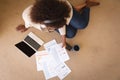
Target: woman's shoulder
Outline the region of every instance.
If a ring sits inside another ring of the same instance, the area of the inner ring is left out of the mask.
[[[32,5],[28,6],[28,7],[24,9],[23,14],[29,14],[33,6],[34,5]]]

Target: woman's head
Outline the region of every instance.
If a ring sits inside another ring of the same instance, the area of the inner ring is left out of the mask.
[[[66,24],[66,18],[69,17],[70,8],[69,7],[66,2],[61,0],[62,1],[58,0],[37,0],[34,4],[31,11],[30,15],[31,19],[33,22],[38,23],[44,24],[49,27],[59,28]]]

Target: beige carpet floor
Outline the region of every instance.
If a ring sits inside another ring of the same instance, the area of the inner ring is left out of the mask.
[[[63,80],[120,80],[120,36],[119,38],[120,30],[120,0],[99,0],[101,4],[100,6],[91,8],[90,19],[89,25],[88,25],[86,29],[82,30],[79,30],[75,38],[66,40],[72,45],[77,44],[81,47],[79,52],[68,52],[69,56],[70,56],[70,60],[65,63],[71,68],[72,72]],[[21,33],[16,31],[15,28],[18,24],[23,23],[23,21],[21,15],[23,10],[28,6],[34,2],[34,0],[0,0],[0,80],[45,80],[43,73],[44,72],[37,72],[36,68],[35,55],[30,58],[27,57],[13,45],[24,39],[27,34],[32,31],[36,34],[46,42],[50,40],[55,39],[59,42],[61,41],[60,36],[55,32],[48,34],[50,33],[43,33],[38,30],[32,28],[26,32],[25,33]],[[78,4],[83,2],[85,0],[68,0],[74,5],[78,5]],[[51,80],[59,80],[58,77],[50,79]],[[38,50],[42,50],[43,48],[42,47]]]

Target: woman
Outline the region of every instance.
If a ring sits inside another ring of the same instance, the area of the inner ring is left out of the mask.
[[[77,31],[77,29],[83,29],[88,25],[89,19],[90,7],[94,6],[99,5],[99,2],[97,2],[93,0],[86,0],[86,2],[78,6],[74,7],[66,0],[39,0],[34,3],[34,4],[29,6],[29,7],[25,9],[22,15],[23,19],[25,23],[25,25],[22,24],[20,25],[16,28],[17,30],[22,32],[26,31],[29,27],[34,27],[42,31],[46,31],[46,30],[50,32],[55,30],[60,33],[60,34],[62,38],[63,47],[66,46],[66,37],[68,38],[72,38],[76,35]]]

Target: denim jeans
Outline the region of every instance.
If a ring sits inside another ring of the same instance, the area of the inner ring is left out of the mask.
[[[78,29],[84,29],[88,24],[89,20],[90,8],[86,7],[82,9],[81,12],[81,13],[77,11],[73,8],[73,16],[69,24],[70,25],[66,25],[66,37],[69,38],[73,38],[76,34]]]

